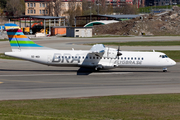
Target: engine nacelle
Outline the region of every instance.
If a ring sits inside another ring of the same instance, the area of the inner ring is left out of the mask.
[[[112,58],[116,58],[117,56],[117,49],[111,48],[106,48],[105,52],[103,56],[103,57]]]

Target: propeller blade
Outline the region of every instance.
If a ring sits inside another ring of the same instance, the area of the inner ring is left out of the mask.
[[[120,50],[120,46],[118,46],[117,55],[117,56],[121,56],[123,54],[119,52]]]

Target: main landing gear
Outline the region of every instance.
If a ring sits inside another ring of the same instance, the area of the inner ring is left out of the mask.
[[[103,68],[101,65],[99,65],[95,67],[95,71],[98,71]]]
[[[167,68],[163,68],[163,72],[167,72]]]

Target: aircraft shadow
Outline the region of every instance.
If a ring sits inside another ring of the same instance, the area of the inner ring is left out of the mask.
[[[78,71],[77,70],[77,75],[88,75],[96,71],[93,69],[91,69],[80,67]]]

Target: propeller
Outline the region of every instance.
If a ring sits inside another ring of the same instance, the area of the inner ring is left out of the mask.
[[[120,51],[120,46],[118,46],[117,55],[117,56],[121,56],[122,54]]]

